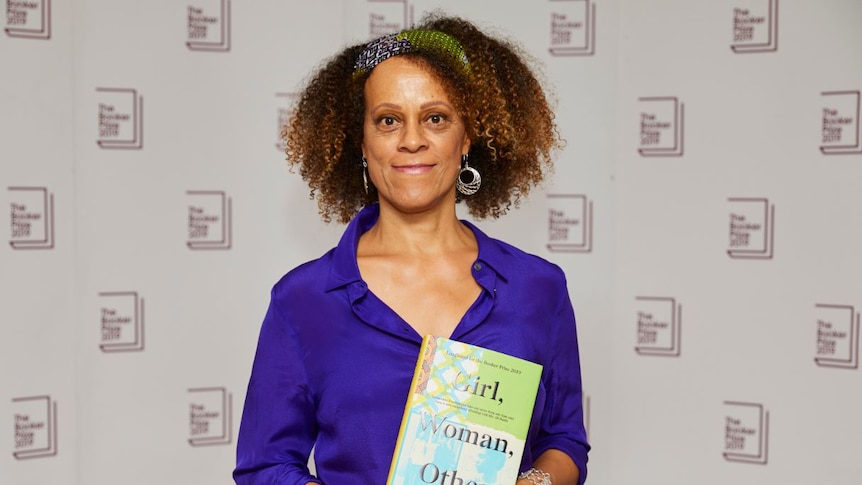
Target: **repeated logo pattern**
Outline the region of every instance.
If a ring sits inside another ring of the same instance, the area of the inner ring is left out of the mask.
[[[13,415],[14,445],[13,457],[18,460],[51,457],[58,455],[57,404],[49,395],[33,396],[12,398]]]
[[[116,352],[132,352],[144,350],[144,300],[136,291],[120,291],[118,292],[103,292],[99,293],[101,305],[100,310],[100,329],[101,341],[99,346],[102,351],[107,353]]]
[[[848,305],[817,303],[816,308],[816,352],[814,360],[818,366],[849,369],[859,369],[859,346],[860,314],[854,306]]]
[[[368,38],[373,39],[409,28],[413,23],[413,8],[408,0],[367,0],[369,9],[368,26]]]
[[[728,199],[731,207],[729,226],[729,239],[727,253],[731,258],[742,259],[772,259],[774,250],[775,212],[775,206],[766,198],[756,198],[737,197]]]
[[[224,191],[216,190],[190,190],[186,193],[190,202],[188,206],[188,238],[186,243],[188,248],[194,250],[226,250],[232,248],[232,199]]]
[[[637,296],[637,344],[634,349],[639,355],[656,356],[679,357],[681,353],[681,338],[682,306],[676,302],[676,298],[668,297]]]
[[[186,45],[189,50],[196,51],[219,52],[229,52],[231,48],[231,0],[196,0],[196,6],[187,6],[187,38]],[[199,6],[201,2],[207,5]]]
[[[6,25],[5,32],[9,37],[30,39],[47,40],[51,39],[51,24],[52,20],[51,9],[51,0],[6,0]]]
[[[49,191],[47,187],[8,187],[11,198],[10,209],[10,238],[9,243],[12,248],[18,250],[45,250],[54,248],[54,194]]]
[[[590,0],[549,0],[551,9],[550,16],[550,40],[548,49],[551,56],[564,57],[591,56],[595,54],[596,32],[596,5]]]
[[[188,443],[194,447],[221,445],[231,444],[233,439],[233,396],[223,387],[188,388],[189,400],[189,434]]]
[[[547,249],[552,252],[565,252],[588,253],[592,251],[593,245],[593,202],[585,194],[548,194],[548,236]]]
[[[104,149],[141,149],[143,145],[143,96],[139,95],[136,89],[128,88],[100,88],[95,89],[99,93],[98,114],[98,132],[97,145]]]
[[[778,0],[750,0],[744,3],[744,7],[733,7],[733,42],[731,46],[732,51],[739,54],[750,53],[775,52],[778,48]]]
[[[766,465],[768,460],[769,436],[769,412],[763,404],[755,403],[731,401],[725,401],[725,417],[724,436],[725,442],[723,455],[726,461]]]
[[[678,98],[673,96],[664,97],[645,97],[639,98],[641,109],[639,123],[639,135],[640,139],[638,153],[643,157],[681,157],[684,153],[684,103],[680,102]]]

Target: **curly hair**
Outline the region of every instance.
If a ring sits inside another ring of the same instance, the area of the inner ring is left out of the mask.
[[[445,32],[461,43],[469,60],[469,70],[457,65],[448,54],[432,51],[416,51],[405,54],[427,68],[440,81],[465,123],[470,140],[469,163],[481,173],[482,185],[478,192],[469,196],[458,195],[457,201],[466,203],[471,215],[478,219],[497,218],[519,203],[544,177],[552,168],[552,151],[563,145],[554,123],[554,115],[541,84],[525,61],[526,57],[514,43],[488,36],[471,23],[463,19],[432,14],[412,28]],[[317,198],[321,217],[326,221],[348,222],[361,208],[378,200],[377,192],[370,186],[367,194],[364,188],[361,146],[363,137],[364,85],[369,73],[354,75],[354,62],[366,45],[349,46],[327,61],[309,80],[298,100],[290,120],[280,135],[285,140],[287,160],[310,186],[310,198]]]

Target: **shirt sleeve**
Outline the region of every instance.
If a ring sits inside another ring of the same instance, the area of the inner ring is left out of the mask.
[[[548,347],[551,352],[546,385],[547,395],[538,439],[533,443],[533,456],[537,456],[549,449],[557,449],[569,455],[577,466],[580,472],[578,484],[583,484],[587,474],[587,454],[590,449],[584,425],[582,386],[575,316],[562,270],[559,292],[559,304],[552,323]]]
[[[307,464],[317,433],[314,401],[310,392],[300,346],[290,324],[278,307],[273,296],[262,325],[244,405],[237,444],[236,465],[233,475],[236,485],[303,485],[308,482],[321,482],[310,473]]]

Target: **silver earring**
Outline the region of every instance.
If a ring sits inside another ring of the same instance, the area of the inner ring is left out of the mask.
[[[367,174],[367,160],[363,155],[362,160],[362,172],[364,191],[367,196],[369,192],[369,188]]]
[[[457,190],[462,194],[467,196],[475,194],[479,190],[481,183],[481,177],[479,172],[474,168],[469,166],[468,161],[468,155],[464,154],[462,157],[462,163],[463,165],[458,175],[456,186]]]

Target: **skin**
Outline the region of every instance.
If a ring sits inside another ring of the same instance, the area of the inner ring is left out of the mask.
[[[442,85],[417,63],[402,57],[395,57],[378,64],[365,84],[366,107],[362,151],[367,160],[369,177],[378,191],[380,203],[380,217],[376,225],[361,237],[357,252],[359,269],[370,290],[412,326],[419,335],[431,334],[448,337],[481,291],[471,274],[471,266],[479,252],[473,233],[457,219],[455,208],[455,184],[460,168],[461,156],[469,150],[470,143],[462,121]]]
[[[380,216],[376,224],[360,237],[357,250],[357,261],[361,275],[371,291],[409,324],[420,335],[428,334],[449,337],[467,310],[479,296],[481,289],[472,276],[471,267],[479,252],[473,232],[458,220],[456,212],[456,183],[462,156],[469,151],[470,143],[463,121],[451,102],[444,86],[431,75],[424,66],[410,59],[396,56],[375,66],[365,85],[366,110],[364,119],[362,151],[368,165],[368,176],[379,192]],[[579,470],[567,455],[557,450],[549,450],[537,458],[535,466],[550,473],[554,485],[575,485]],[[517,485],[529,485],[530,481],[520,480]]]

